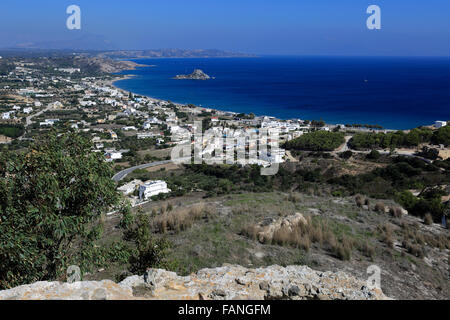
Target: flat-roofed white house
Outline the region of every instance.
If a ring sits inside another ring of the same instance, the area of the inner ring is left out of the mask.
[[[33,110],[33,108],[31,107],[27,107],[23,109],[23,113],[28,114],[32,112]]]
[[[127,126],[120,128],[125,131],[135,131],[138,129],[134,126]]]
[[[145,200],[153,196],[163,193],[167,193],[171,192],[171,190],[167,188],[167,184],[165,181],[159,180],[156,180],[152,181],[148,181],[139,187],[139,197],[141,200],[145,199]]]
[[[7,120],[11,118],[10,116],[10,112],[6,112],[2,114],[2,118],[3,120]]]
[[[435,127],[438,128],[438,129],[447,125],[447,122],[445,121],[435,121]]]
[[[106,152],[104,155],[106,159],[107,162],[111,162],[115,160],[119,160],[122,159],[122,153],[120,152]]]
[[[129,195],[133,193],[134,191],[138,189],[139,186],[143,183],[141,180],[135,179],[131,181],[116,189],[121,192],[125,195]]]

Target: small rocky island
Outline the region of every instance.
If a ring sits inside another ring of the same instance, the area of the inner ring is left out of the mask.
[[[205,80],[214,79],[199,69],[195,69],[193,73],[186,75],[177,75],[172,79],[181,80]]]

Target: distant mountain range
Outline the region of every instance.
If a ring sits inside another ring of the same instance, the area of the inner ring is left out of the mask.
[[[50,51],[70,51],[78,53],[82,52],[102,58],[122,59],[139,58],[197,58],[232,57],[255,57],[255,55],[226,51],[215,49],[160,49],[138,50],[122,50],[110,40],[103,36],[88,33],[80,31],[70,32],[65,33],[63,39],[58,40],[17,43],[10,47],[5,49],[24,52],[29,51],[37,52]]]
[[[52,50],[72,50],[81,51],[89,50],[102,51],[120,49],[108,39],[102,36],[85,33],[67,33],[64,39],[47,41],[42,41],[21,43],[17,43],[13,48],[20,49],[29,49]]]
[[[214,49],[196,49],[192,50],[186,49],[156,49],[154,50],[128,50],[110,51],[101,53],[100,56],[108,57],[113,59],[148,58],[207,58],[230,57],[255,57],[255,55],[225,51]]]

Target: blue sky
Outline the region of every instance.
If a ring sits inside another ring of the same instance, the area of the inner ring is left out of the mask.
[[[0,0],[0,47],[10,47],[18,44],[65,39],[86,34],[102,36],[112,41],[118,48],[127,49],[177,48],[212,48],[262,54],[317,55],[357,55],[450,56],[450,1],[444,0],[260,0],[107,0]],[[80,5],[82,13],[82,31],[68,31],[66,27],[66,8],[72,4]],[[366,26],[366,8],[372,4],[380,5],[382,12],[382,30],[368,30]]]

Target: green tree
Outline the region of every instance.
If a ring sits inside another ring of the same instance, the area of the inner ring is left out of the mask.
[[[339,132],[315,131],[316,132],[306,133],[299,137],[290,141],[286,142],[285,146],[287,149],[296,150],[321,151],[331,151],[335,149],[345,142],[344,134]]]
[[[31,146],[27,152],[15,154],[11,153],[2,154],[0,160],[0,288],[6,288],[41,280],[52,280],[60,278],[64,273],[68,265],[80,262],[80,257],[85,257],[84,250],[92,249],[94,241],[101,235],[102,230],[100,221],[102,213],[116,203],[118,198],[115,189],[115,185],[111,178],[113,172],[110,164],[106,163],[100,154],[91,152],[91,143],[85,138],[74,133],[68,133],[61,136],[52,133]]]
[[[128,227],[125,232],[125,239],[133,242],[136,247],[133,252],[130,258],[130,269],[131,273],[144,274],[147,268],[158,268],[175,269],[175,263],[168,260],[167,257],[168,252],[171,247],[171,243],[163,238],[156,238],[152,236],[150,218],[146,213],[138,212],[134,220],[134,224],[129,226]]]
[[[442,144],[446,146],[449,146],[450,144],[450,125],[447,125],[435,131],[431,139],[434,144]]]

